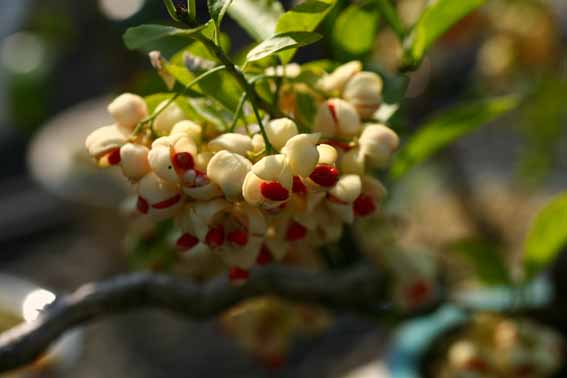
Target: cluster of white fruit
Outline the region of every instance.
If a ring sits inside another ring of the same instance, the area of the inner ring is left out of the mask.
[[[378,74],[363,72],[360,62],[350,62],[320,80],[320,89],[332,97],[321,104],[311,133],[299,133],[297,125],[288,118],[274,119],[264,125],[265,136],[258,129],[258,133],[239,132],[204,135],[202,127],[186,118],[181,108],[173,101],[162,103],[151,118],[154,137],[138,132],[140,124],[146,124],[149,116],[146,104],[140,96],[123,93],[107,107],[116,124],[97,129],[85,140],[88,153],[104,166],[120,166],[125,176],[136,185],[138,195],[137,210],[157,220],[173,218],[180,232],[177,245],[182,254],[192,254],[205,249],[218,254],[230,268],[230,278],[236,281],[246,279],[251,265],[282,259],[297,241],[317,246],[337,240],[340,236],[344,225],[376,211],[385,194],[382,184],[367,174],[370,169],[386,167],[399,142],[397,135],[385,125],[363,123],[379,108],[381,101],[382,82]],[[265,137],[274,151],[266,148]]]
[[[486,377],[503,378],[530,378],[549,377],[557,371],[562,364],[565,351],[565,343],[559,334],[548,328],[525,319],[507,319],[496,315],[486,314],[481,314],[474,319],[465,336],[458,339],[448,350],[448,357],[441,367],[439,377],[444,378],[482,378]]]

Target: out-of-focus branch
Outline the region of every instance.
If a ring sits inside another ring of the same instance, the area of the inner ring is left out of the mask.
[[[308,272],[280,266],[272,266],[252,271],[250,279],[242,286],[234,286],[223,277],[201,285],[169,276],[146,273],[136,273],[117,277],[104,282],[87,284],[71,294],[61,297],[45,309],[35,322],[22,324],[0,335],[0,372],[16,369],[32,362],[44,353],[51,344],[68,330],[106,316],[144,308],[164,309],[194,319],[204,319],[218,314],[243,300],[263,295],[276,295],[291,301],[312,303],[339,310],[375,315],[379,312],[385,295],[382,274],[369,264],[340,272]]]
[[[476,198],[475,193],[475,185],[470,178],[463,161],[462,154],[457,145],[454,145],[449,148],[444,156],[444,161],[449,172],[451,179],[452,188],[459,201],[463,214],[467,217],[471,224],[482,237],[498,243],[502,241],[502,232],[497,225],[492,222],[482,206]]]

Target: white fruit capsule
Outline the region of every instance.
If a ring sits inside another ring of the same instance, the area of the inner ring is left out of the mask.
[[[316,115],[314,130],[320,132],[323,136],[332,138],[335,137],[341,137],[350,138],[358,135],[361,129],[361,125],[359,116],[353,105],[341,99],[334,98],[328,100],[321,104]]]
[[[170,101],[166,100],[161,102],[156,109],[156,112],[161,112],[155,119],[153,124],[153,128],[156,134],[160,136],[165,136],[169,135],[171,131],[175,124],[184,120],[185,116],[184,112],[178,104],[174,102],[167,105]],[[166,105],[168,107],[161,111]]]
[[[146,175],[151,169],[148,160],[149,149],[143,145],[128,143],[121,147],[120,152],[121,161],[120,165],[124,175],[131,180],[136,181]]]
[[[245,156],[248,151],[252,151],[253,147],[251,138],[245,135],[234,133],[227,133],[219,136],[208,143],[208,147],[210,151],[215,152],[225,150]]]
[[[181,195],[177,186],[173,184],[161,179],[155,174],[150,172],[141,179],[138,186],[139,202],[138,208],[143,212],[147,213],[154,218],[159,220],[173,217],[182,206]],[[140,206],[141,201],[144,205]]]
[[[98,160],[114,150],[118,149],[123,145],[128,142],[128,130],[114,125],[99,128],[92,132],[85,140],[85,146],[90,156]]]
[[[271,155],[263,158],[254,165],[251,171],[247,174],[242,187],[243,197],[250,204],[254,206],[261,206],[268,209],[276,208],[290,199],[293,180],[292,173],[287,163],[285,155],[280,154],[278,155]]]
[[[107,109],[116,122],[118,124],[126,129],[133,130],[139,122],[148,116],[148,111],[146,103],[142,97],[129,93],[125,93],[113,100],[109,105]]]
[[[367,158],[367,160],[373,167],[382,168],[388,165],[393,154],[399,148],[399,138],[395,132],[386,126],[378,124],[374,124],[365,126],[359,139],[360,153]]]
[[[274,148],[278,151],[282,149],[288,140],[298,134],[298,130],[296,124],[291,120],[287,118],[281,118],[273,120],[266,125],[265,129],[268,139]]]
[[[316,133],[312,134],[300,134],[295,136],[288,140],[284,147],[282,148],[282,152],[287,158],[288,163],[294,175],[305,177],[309,176],[315,167],[319,160],[319,152],[316,145],[320,137],[320,133]]]
[[[335,186],[331,189],[329,193],[335,198],[342,202],[347,203],[351,203],[355,201],[361,193],[362,185],[361,178],[357,175],[349,174],[347,175],[342,175],[339,179]]]
[[[382,94],[383,82],[379,75],[372,72],[361,72],[354,75],[347,83],[343,92],[343,98],[355,107],[360,117],[364,119],[371,117],[378,109],[382,101]]]
[[[256,176],[265,181],[277,181],[286,189],[291,189],[293,180],[291,171],[287,162],[285,155],[281,154],[267,156],[258,161],[252,168],[252,170]]]
[[[207,175],[211,181],[218,185],[229,201],[236,201],[242,198],[242,187],[245,177],[252,167],[252,163],[241,155],[226,151],[220,151],[213,156],[208,165],[207,170]]]
[[[177,134],[169,136],[163,137],[157,139],[152,143],[152,147],[148,155],[148,161],[153,171],[162,179],[174,183],[178,183],[182,175],[189,170],[194,169],[194,158],[197,154],[197,148],[193,141],[187,136],[183,134]]]
[[[365,168],[364,155],[361,154],[359,148],[352,148],[341,155],[338,165],[339,169],[342,174],[354,174],[362,176],[365,172]]]
[[[323,77],[317,84],[318,88],[326,92],[342,92],[343,89],[348,80],[354,75],[362,70],[362,63],[359,61],[352,61],[340,66],[332,73]]]
[[[184,120],[175,124],[170,133],[171,135],[178,134],[182,134],[187,136],[191,138],[196,144],[200,144],[202,136],[202,127],[194,122],[188,120]]]

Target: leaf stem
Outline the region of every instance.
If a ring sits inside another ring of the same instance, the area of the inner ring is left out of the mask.
[[[143,129],[145,125],[149,123],[153,126],[153,121],[166,109],[180,96],[185,94],[195,85],[205,78],[219,71],[226,69],[226,66],[222,65],[209,70],[198,76],[186,85],[182,91],[176,93],[161,107],[151,115],[146,118],[138,123],[136,127],[132,133],[131,138],[135,136]]]
[[[247,94],[248,93],[244,92],[241,97],[238,104],[234,114],[234,117],[231,125],[229,129],[230,132],[233,132],[236,127],[237,124],[241,114],[243,110],[244,105],[247,98]]]
[[[203,35],[197,34],[198,35],[191,36],[201,42],[211,53],[217,57],[226,68],[229,73],[235,78],[245,93],[246,93],[258,122],[267,151],[269,153],[273,152],[274,150],[267,136],[259,111],[259,107],[272,114],[273,107],[261,99],[254,88],[252,86],[247,80],[242,72],[219,47],[211,40]]]

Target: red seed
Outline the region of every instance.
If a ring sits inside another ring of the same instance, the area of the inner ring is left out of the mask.
[[[331,114],[332,117],[335,124],[338,124],[338,119],[334,102],[330,101],[328,101],[327,104],[328,109]]]
[[[418,305],[424,302],[428,297],[431,290],[431,286],[429,282],[425,280],[419,280],[412,285],[406,289],[405,295],[409,300],[412,305]]]
[[[193,157],[190,153],[186,152],[180,152],[182,153],[178,153],[174,154],[173,159],[173,163],[176,169],[186,171],[194,168],[194,161]]]
[[[353,210],[355,215],[359,217],[364,217],[370,215],[376,211],[376,204],[374,200],[371,196],[365,194],[361,194],[355,201],[353,205]]]
[[[199,239],[194,236],[190,234],[186,233],[185,233],[176,241],[176,246],[179,251],[186,251],[191,249],[199,243]]]
[[[205,243],[212,248],[216,248],[222,246],[224,243],[224,229],[223,225],[219,225],[213,228],[210,228],[205,238]]]
[[[294,221],[292,221],[288,227],[286,235],[286,240],[291,241],[296,241],[301,240],[306,237],[307,232],[307,228],[302,225]]]
[[[272,262],[273,258],[271,253],[267,246],[264,243],[262,246],[259,254],[256,261],[258,265],[266,265]]]
[[[286,201],[289,197],[289,191],[285,188],[277,181],[273,181],[271,182],[262,182],[260,185],[261,194],[266,198],[273,201]]]
[[[119,148],[112,150],[107,156],[108,163],[113,166],[119,164],[121,161],[120,148]]]
[[[139,211],[144,214],[147,214],[149,210],[149,205],[148,203],[143,197],[139,196],[138,197],[136,206],[138,210]]]
[[[326,187],[332,187],[337,183],[339,174],[337,169],[329,165],[325,164],[319,164],[314,170],[309,177],[316,183],[321,186]]]
[[[171,198],[152,205],[153,208],[158,209],[165,209],[170,207],[176,204],[180,201],[181,197],[181,195],[179,194]]]
[[[294,175],[293,180],[292,192],[298,195],[303,196],[307,194],[307,188],[299,176],[295,176]]]
[[[229,271],[229,277],[230,281],[234,283],[238,283],[244,281],[248,279],[250,275],[248,271],[237,267],[231,267]]]
[[[248,242],[248,232],[244,230],[237,230],[230,232],[227,237],[228,240],[232,243],[238,246],[245,246]]]

